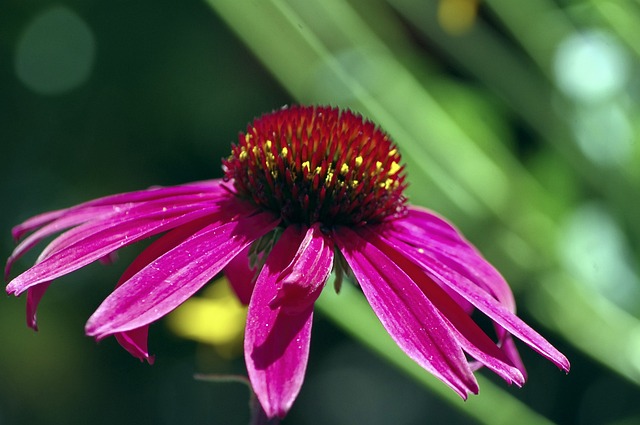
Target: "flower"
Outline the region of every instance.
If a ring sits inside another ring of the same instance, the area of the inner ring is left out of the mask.
[[[314,304],[332,271],[336,273],[336,290],[346,274],[354,279],[389,334],[408,356],[445,383],[463,398],[479,389],[473,371],[484,365],[508,382],[521,386],[525,380],[525,372],[511,336],[517,337],[563,370],[569,371],[569,362],[558,350],[516,316],[514,300],[506,281],[453,226],[433,212],[408,204],[403,192],[407,185],[399,152],[387,134],[358,115],[335,108],[298,106],[279,110],[256,119],[239,138],[230,156],[222,161],[225,178],[115,195],[33,217],[12,230],[16,239],[32,231],[16,248],[7,263],[7,276],[13,262],[48,235],[63,232],[43,249],[34,266],[10,281],[6,290],[15,296],[27,291],[27,322],[36,329],[36,308],[51,281],[97,260],[104,259],[122,247],[161,233],[128,267],[114,289],[88,320],[85,333],[99,340],[112,335],[135,357],[152,361],[147,348],[147,327],[183,303],[223,270],[241,300],[248,304],[244,346],[247,375],[267,417],[284,417],[301,389],[308,358]],[[485,314],[495,326],[496,342],[469,317],[474,308]]]

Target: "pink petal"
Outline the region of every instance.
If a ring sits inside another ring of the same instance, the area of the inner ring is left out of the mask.
[[[466,399],[468,392],[478,393],[477,383],[449,323],[443,320],[439,312],[419,288],[391,259],[372,244],[364,236],[345,227],[335,229],[333,235],[337,245],[347,261],[372,308],[393,339],[407,355],[456,391],[462,398]]]
[[[211,194],[201,194],[175,197],[131,204],[111,206],[113,213],[102,217],[97,217],[62,234],[48,245],[40,255],[40,259],[49,257],[63,249],[87,239],[97,233],[108,231],[115,234],[120,227],[135,224],[136,221],[145,224],[149,221],[167,219],[192,211],[202,212],[201,216],[205,215],[205,211],[212,214],[224,208],[225,200],[221,200],[216,193]]]
[[[268,417],[284,417],[297,396],[303,382],[309,353],[313,308],[312,303],[301,311],[291,314],[280,308],[269,307],[271,302],[278,293],[278,281],[283,270],[289,266],[296,256],[305,238],[305,230],[290,225],[284,232],[269,255],[257,281],[249,306],[245,336],[245,359],[249,377],[254,391]]]
[[[12,235],[15,241],[20,239],[24,234],[49,223],[52,221],[57,219],[68,211],[68,209],[61,209],[59,210],[51,211],[44,213],[40,214],[30,218],[22,223],[16,226],[12,230]]]
[[[133,356],[142,360],[146,360],[150,364],[154,364],[154,357],[148,353],[148,333],[149,329],[148,324],[139,328],[120,333],[114,335],[119,344],[129,352]]]
[[[30,286],[27,290],[27,325],[33,329],[37,330],[36,314],[38,305],[51,282],[51,280],[50,280]],[[99,258],[102,262],[112,254],[108,254],[108,256]],[[37,232],[30,236],[34,236],[39,232]],[[29,241],[26,238],[24,242]],[[41,262],[45,259],[40,259]]]
[[[198,182],[193,182],[181,185],[165,187],[156,186],[146,189],[107,196],[95,199],[73,207],[73,209],[91,206],[111,205],[146,202],[178,196],[203,194],[216,195],[225,195],[229,193],[225,188],[222,180],[217,179]]]
[[[309,228],[292,261],[280,274],[278,281],[281,285],[277,294],[269,304],[273,308],[280,306],[289,314],[300,312],[305,310],[316,301],[331,271],[333,263],[333,243],[322,232],[318,223]]]
[[[131,264],[125,271],[116,284],[116,288],[120,286],[153,261],[175,247],[189,237],[210,223],[210,217],[205,217],[198,220],[183,225],[175,229],[164,235],[147,247]],[[135,357],[147,361],[152,365],[154,358],[148,354],[148,329],[149,325],[145,325],[139,328],[115,334],[115,336],[120,345]]]
[[[255,279],[257,276],[257,270],[249,268],[249,247],[247,247],[229,262],[225,268],[224,273],[236,295],[242,304],[248,305],[255,285]]]
[[[5,268],[5,278],[7,278],[11,267],[13,263],[36,244],[48,236],[85,222],[92,221],[95,227],[104,227],[107,218],[114,216],[126,217],[129,213],[135,214],[135,209],[147,205],[156,205],[158,210],[196,202],[218,199],[222,196],[229,196],[228,192],[222,189],[217,180],[208,182],[165,188],[152,189],[109,196],[91,201],[69,208],[45,213],[32,218],[17,226],[12,230],[16,239],[25,233],[41,227],[16,248],[9,259]],[[64,237],[58,239],[58,242],[64,241],[68,244],[78,239],[68,240],[73,232]],[[56,244],[51,244],[45,252],[52,253]]]
[[[408,216],[404,219],[398,220],[393,224],[404,230],[396,232],[396,237],[417,248],[428,249],[450,265],[455,268],[462,270],[471,277],[473,282],[490,293],[498,300],[515,313],[515,302],[510,288],[506,281],[494,267],[482,257],[473,245],[469,243],[455,227],[442,218],[427,210],[415,207],[410,207]]]
[[[526,369],[517,349],[514,341],[511,334],[507,333],[506,332],[506,336],[501,340],[501,349],[510,360],[520,371],[525,379],[527,379],[527,374]]]
[[[525,378],[519,369],[512,363],[511,358],[494,343],[452,298],[419,267],[401,254],[411,248],[384,239],[372,232],[367,232],[367,240],[373,244],[408,275],[411,280],[415,282],[426,297],[430,300],[445,319],[450,322],[452,331],[456,334],[456,338],[463,350],[486,366],[504,379],[510,384],[514,383],[520,387],[524,384]]]
[[[38,331],[37,324],[37,308],[40,302],[51,282],[45,282],[33,287],[28,289],[27,295],[26,308],[26,315],[27,325],[34,330]]]
[[[111,205],[131,203],[136,203],[174,196],[202,193],[210,193],[221,194],[226,193],[221,180],[208,180],[210,181],[196,182],[183,185],[163,188],[159,187],[138,191],[107,196],[83,203],[70,208],[47,212],[31,218],[13,228],[12,233],[14,238],[18,239],[24,234],[42,226],[67,214],[74,213],[86,208],[107,206]]]
[[[113,214],[113,208],[110,206],[103,206],[101,207],[90,207],[83,209],[77,213],[71,214],[67,214],[47,224],[39,229],[24,240],[16,247],[7,261],[5,268],[5,279],[9,278],[10,270],[14,263],[39,242],[48,236],[54,234],[92,219],[93,220],[106,217]]]
[[[109,335],[142,327],[164,316],[191,296],[226,266],[229,261],[252,242],[274,228],[280,221],[268,213],[261,213],[248,217],[242,217],[234,221],[221,223],[215,222],[198,231],[184,241],[149,264],[115,290],[100,306],[90,318],[85,329],[88,335],[101,339]]]
[[[417,249],[428,250],[436,260],[441,262],[457,272],[466,276],[476,285],[486,291],[508,308],[511,312],[515,313],[515,302],[510,287],[500,274],[460,233],[455,227],[442,218],[427,210],[415,207],[411,207],[406,218],[393,222],[394,237]],[[466,300],[454,290],[444,285],[445,290],[461,305],[470,313],[474,306]],[[510,336],[501,325],[494,324],[501,345]],[[526,371],[522,367],[521,372],[526,375]]]
[[[550,360],[565,371],[569,371],[569,363],[565,356],[556,349],[545,339],[515,315],[509,305],[502,304],[487,292],[476,284],[474,275],[463,269],[454,269],[446,264],[441,258],[435,256],[425,245],[425,249],[408,249],[403,253],[429,273],[431,278],[450,288],[455,291],[503,328],[526,343],[542,355]]]
[[[116,216],[109,220],[95,223],[91,222],[68,231],[52,242],[43,252],[40,257],[41,261],[11,281],[7,287],[7,293],[18,295],[25,290],[40,283],[49,281],[78,269],[92,262],[101,258],[118,249],[149,236],[165,231],[182,224],[216,212],[222,209],[221,205],[213,204],[205,208],[201,205],[195,206],[182,206],[165,210],[157,205],[145,205],[132,212]]]

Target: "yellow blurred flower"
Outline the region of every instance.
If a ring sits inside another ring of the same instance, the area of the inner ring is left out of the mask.
[[[443,30],[451,35],[461,35],[470,30],[477,18],[478,4],[478,0],[441,0],[438,7],[438,20]]]
[[[246,319],[246,307],[240,303],[230,287],[227,279],[223,277],[213,283],[205,290],[200,297],[192,297],[184,303],[168,316],[167,321],[169,328],[178,336],[212,346],[223,356],[229,357],[242,353],[242,344]]]

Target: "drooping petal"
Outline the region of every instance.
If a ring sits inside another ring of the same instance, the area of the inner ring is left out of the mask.
[[[16,226],[12,230],[12,235],[16,240],[22,237],[26,233],[45,225],[66,215],[78,213],[87,208],[110,206],[121,204],[133,203],[137,203],[175,196],[201,193],[216,194],[223,194],[227,191],[223,188],[220,180],[207,180],[209,181],[195,182],[177,186],[167,187],[156,187],[144,190],[113,195],[108,196],[92,200],[69,208],[52,211],[35,216]]]
[[[27,325],[33,329],[37,330],[36,314],[38,305],[40,302],[51,282],[50,280],[29,287],[27,290],[27,306],[26,310],[27,314]],[[102,257],[98,260],[104,261],[105,257]],[[30,236],[35,236],[38,232],[37,232]],[[45,255],[41,255],[41,257],[46,257]],[[26,238],[24,242],[28,241]],[[187,226],[189,223],[183,226]],[[43,259],[39,259],[41,262]]]
[[[313,311],[313,303],[301,310],[291,313],[280,307],[273,308],[270,303],[278,293],[280,275],[296,257],[305,238],[306,230],[290,225],[283,233],[269,255],[259,276],[249,306],[245,336],[245,359],[250,380],[254,391],[268,417],[284,417],[297,396],[302,385],[308,359]],[[299,281],[302,286],[307,286],[309,282]],[[307,262],[303,255],[298,261]],[[310,270],[312,276],[318,272]]]
[[[16,242],[25,234],[33,230],[49,223],[57,219],[66,213],[70,209],[58,209],[60,210],[49,211],[32,217],[26,220],[22,223],[13,227],[12,232],[12,236]]]
[[[406,217],[393,223],[391,229],[396,239],[401,241],[416,249],[430,252],[436,260],[445,264],[457,273],[467,276],[473,283],[496,299],[514,314],[516,310],[515,301],[509,285],[501,275],[462,235],[455,227],[431,211],[417,207],[410,207]],[[462,306],[471,306],[466,308],[469,313],[473,309],[473,305],[452,289],[443,284],[444,289]],[[501,326],[494,322],[494,326],[499,340],[499,345],[504,345],[510,334]],[[520,364],[520,371],[526,376],[526,371],[513,346],[511,353],[515,362]]]
[[[487,291],[513,312],[515,312],[515,302],[510,287],[502,276],[490,263],[486,261],[473,245],[466,240],[458,230],[444,219],[432,212],[418,207],[413,206],[408,209],[407,217],[394,222],[394,227],[400,229],[394,235],[399,239],[415,247],[431,251],[451,267],[463,271],[468,275],[474,283]]]
[[[348,263],[372,308],[393,339],[408,356],[448,385],[465,400],[469,392],[478,393],[477,383],[449,323],[445,321],[431,302],[411,279],[386,255],[359,233],[342,226],[333,232],[335,242]]]
[[[368,241],[372,243],[392,261],[400,267],[434,305],[441,314],[451,325],[451,330],[455,333],[457,341],[464,351],[497,374],[510,384],[514,383],[519,386],[523,385],[525,381],[524,375],[505,352],[489,338],[486,334],[470,317],[448,294],[441,286],[436,283],[417,265],[406,258],[402,253],[411,248],[383,238],[382,236],[373,231],[362,230]]]
[[[148,337],[149,325],[144,326],[114,335],[118,343],[132,355],[141,360],[145,360],[150,364],[154,364],[154,356],[149,354],[148,349]]]
[[[108,218],[116,216],[125,217],[130,213],[134,215],[138,209],[146,204],[152,208],[155,204],[159,209],[169,208],[190,203],[216,200],[223,196],[228,196],[228,192],[223,189],[219,181],[214,180],[164,188],[156,188],[108,196],[87,202],[65,209],[45,213],[31,218],[19,225],[14,227],[13,235],[16,240],[30,231],[37,230],[14,249],[5,266],[5,280],[9,277],[10,270],[15,261],[46,237],[83,223],[94,222],[94,228],[102,228],[109,224]],[[40,257],[41,259],[78,240],[77,232],[68,232],[47,247]]]
[[[155,204],[151,205],[145,204],[113,217],[105,221],[87,223],[70,230],[57,238],[42,253],[37,264],[11,281],[7,287],[7,293],[18,295],[28,288],[43,282],[49,281],[78,269],[109,254],[118,249],[142,239],[216,212],[222,209],[221,204],[212,203],[205,205],[198,204],[168,208]]]
[[[501,339],[501,349],[514,365],[519,369],[525,379],[527,379],[527,372],[523,362],[520,356],[514,341],[512,335],[506,332],[506,336]]]
[[[92,219],[99,217],[105,217],[106,215],[113,214],[113,208],[109,206],[91,207],[82,210],[75,214],[67,214],[43,226],[24,240],[16,247],[7,261],[5,268],[5,279],[8,279],[13,264],[40,241],[48,236]]]
[[[257,270],[250,268],[249,261],[249,247],[247,247],[229,262],[224,269],[224,273],[228,280],[232,289],[242,304],[248,305],[253,291],[257,274]]]
[[[169,232],[158,239],[148,246],[143,252],[139,254],[122,275],[116,284],[116,288],[119,287],[146,266],[168,251],[172,249],[211,222],[211,217],[205,217],[183,225]],[[141,327],[115,334],[115,337],[121,346],[134,356],[142,360],[145,360],[152,364],[154,359],[148,352],[148,324]]]
[[[37,324],[37,308],[40,302],[51,282],[45,282],[33,287],[28,289],[27,295],[26,308],[26,317],[27,325],[34,330],[38,331]]]
[[[95,199],[78,205],[71,209],[78,209],[91,206],[112,205],[146,202],[174,197],[203,194],[212,195],[224,195],[229,193],[223,186],[222,181],[218,179],[193,182],[180,185],[166,187],[156,186],[141,190],[111,195]]]
[[[281,273],[278,279],[280,286],[277,294],[270,303],[272,308],[280,306],[289,314],[300,312],[305,310],[316,301],[331,271],[333,263],[333,242],[320,231],[320,225],[316,223],[308,229],[304,238],[292,261]]]
[[[217,194],[206,194],[186,195],[132,204],[110,206],[114,212],[101,218],[95,218],[62,234],[45,247],[40,255],[40,259],[47,258],[68,247],[79,243],[95,235],[106,232],[118,236],[117,231],[121,229],[126,230],[127,226],[168,219],[193,211],[202,212],[201,216],[213,213],[222,209],[228,199],[221,200]]]
[[[567,372],[570,366],[567,358],[540,335],[515,315],[510,307],[500,302],[481,287],[476,284],[474,275],[463,269],[453,269],[427,249],[414,249],[404,251],[405,255],[424,269],[431,278],[454,290],[500,326],[530,346],[535,350]],[[393,240],[393,236],[389,238]]]
[[[248,217],[242,217],[232,221],[215,222],[203,228],[143,268],[108,296],[88,321],[85,330],[88,335],[101,339],[109,335],[142,327],[158,319],[174,309],[192,295],[224,268],[230,260],[255,240],[271,230],[278,224],[279,220],[269,213],[258,213]]]

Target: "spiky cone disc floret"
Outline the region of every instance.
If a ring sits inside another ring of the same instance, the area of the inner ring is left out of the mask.
[[[351,112],[327,107],[293,107],[280,110],[257,119],[239,137],[238,144],[233,146],[231,156],[223,161],[226,179],[232,180],[239,197],[252,200],[255,204],[281,215],[284,224],[297,223],[309,225],[320,222],[325,226],[340,225],[363,225],[377,223],[389,217],[397,217],[405,212],[406,199],[402,193],[406,187],[404,170],[398,150],[388,136],[372,123]]]

